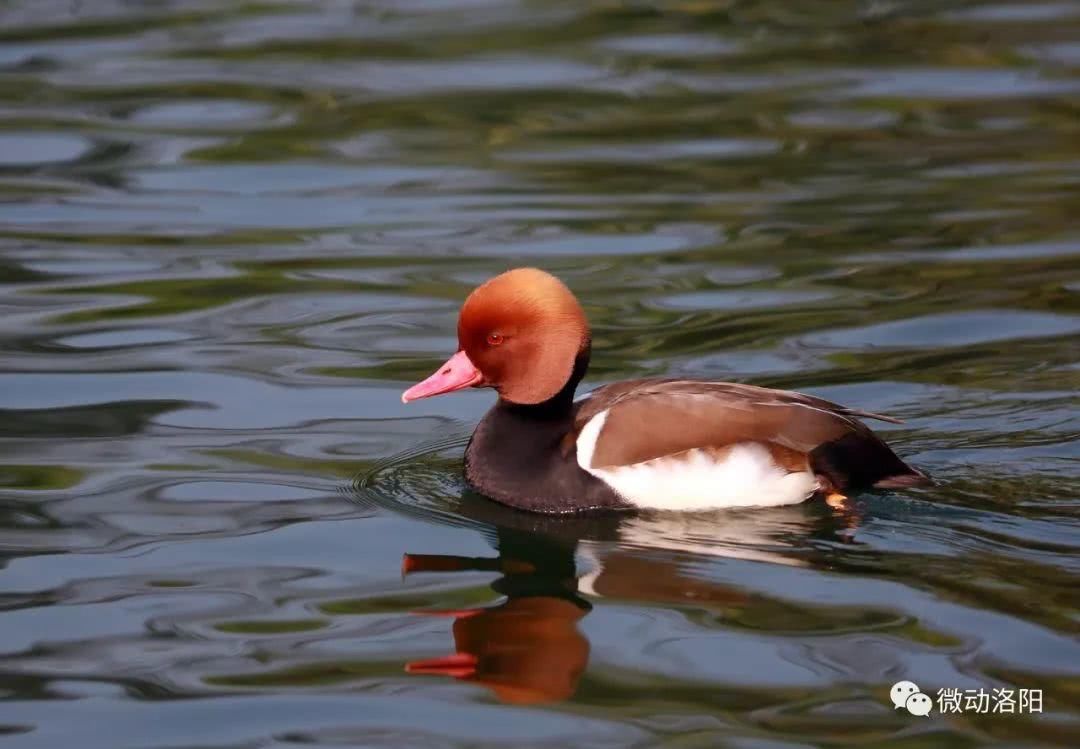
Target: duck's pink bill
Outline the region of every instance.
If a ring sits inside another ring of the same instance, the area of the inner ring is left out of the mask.
[[[418,660],[407,663],[405,669],[407,673],[420,674],[442,675],[457,678],[468,678],[476,674],[478,659],[475,655],[464,653],[459,653],[443,657]]]
[[[455,354],[433,374],[426,379],[406,390],[401,397],[403,403],[451,392],[480,384],[483,380],[483,376],[468,358],[464,351],[460,351]]]

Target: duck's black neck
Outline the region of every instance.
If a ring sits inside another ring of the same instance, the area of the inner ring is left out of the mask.
[[[591,354],[591,342],[586,342],[585,346],[579,352],[575,359],[573,368],[569,378],[560,391],[547,400],[537,404],[517,404],[502,399],[498,400],[498,406],[528,418],[541,419],[554,419],[566,417],[572,409],[576,388],[587,372]]]
[[[472,487],[484,496],[506,505],[536,512],[553,513],[575,512],[585,509],[626,509],[627,503],[606,484],[581,468],[576,459],[576,443],[566,441],[572,434],[575,413],[574,392],[588,368],[589,350],[587,344],[577,355],[570,377],[557,394],[542,403],[530,405],[514,404],[501,399],[479,423],[465,452],[465,478]]]

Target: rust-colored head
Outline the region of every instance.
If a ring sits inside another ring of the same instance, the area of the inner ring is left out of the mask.
[[[492,278],[472,292],[462,307],[458,324],[459,351],[433,375],[405,392],[401,399],[406,402],[469,387],[488,386],[496,389],[503,400],[519,404],[540,404],[559,393],[571,377],[577,356],[589,345],[589,330],[584,313],[571,291],[557,278],[536,268],[518,268]]]

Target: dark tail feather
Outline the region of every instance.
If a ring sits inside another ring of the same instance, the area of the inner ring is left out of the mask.
[[[888,476],[877,481],[872,485],[876,488],[900,489],[920,487],[933,486],[935,482],[930,476],[909,466],[911,473],[907,473]]]
[[[874,487],[879,488],[905,488],[927,485],[930,481],[929,477],[906,464],[886,444],[867,429],[851,432],[836,440],[820,445],[810,452],[810,463],[814,473],[823,478],[837,491]]]

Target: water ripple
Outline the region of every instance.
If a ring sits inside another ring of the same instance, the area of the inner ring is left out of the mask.
[[[1065,2],[531,3],[513,1],[237,3],[35,0],[0,4],[0,631],[4,644],[0,729],[12,746],[148,747],[319,744],[381,746],[589,746],[1075,745],[1078,443],[1075,191],[1080,15]],[[508,266],[529,263],[557,271],[584,300],[592,324],[594,360],[587,386],[643,374],[727,378],[802,390],[908,420],[882,430],[896,450],[938,478],[931,490],[855,496],[843,511],[815,503],[767,512],[549,518],[522,514],[474,495],[461,482],[461,450],[491,394],[477,391],[401,407],[398,394],[455,350],[455,308],[471,287]],[[1044,714],[913,717],[891,709],[888,687],[902,677],[935,688],[1043,688]]]

